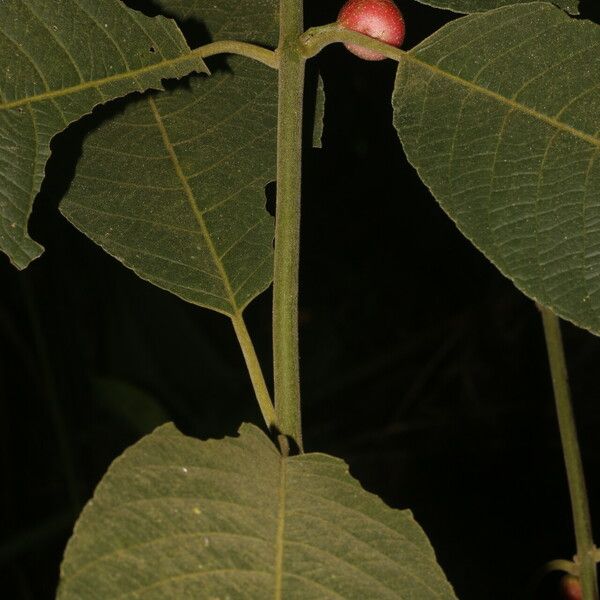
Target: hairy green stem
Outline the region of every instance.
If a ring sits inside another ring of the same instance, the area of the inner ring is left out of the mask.
[[[279,61],[278,56],[275,52],[253,44],[232,40],[224,40],[210,43],[200,47],[193,51],[201,57],[206,58],[215,55],[228,53],[245,56],[258,61],[272,68],[277,69]]]
[[[302,0],[280,0],[280,38],[277,52],[279,57],[276,218],[273,299],[273,339],[275,406],[278,425],[282,433],[293,438],[301,450],[302,444],[300,401],[298,330],[298,304],[300,229],[301,162],[302,140],[302,111],[305,65],[305,60],[300,51],[299,40],[303,27]]]
[[[244,320],[241,314],[231,316],[232,322],[239,344],[241,348],[261,413],[268,428],[271,429],[276,426],[276,414],[271,399],[255,349]]]
[[[599,596],[596,569],[596,550],[593,540],[589,507],[584,475],[569,387],[567,371],[559,319],[550,309],[540,306],[541,311],[552,379],[563,452],[571,500],[577,551],[576,562],[579,568],[579,574],[582,586],[584,600],[598,600]]]

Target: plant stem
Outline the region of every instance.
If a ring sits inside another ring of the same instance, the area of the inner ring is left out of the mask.
[[[302,147],[302,108],[304,84],[305,59],[300,52],[299,40],[303,27],[302,0],[280,0],[279,76],[277,155],[277,184],[273,304],[273,338],[275,405],[278,425],[282,433],[292,437],[302,450],[300,403],[298,332],[298,292],[300,236],[301,155]]]
[[[279,61],[278,56],[274,51],[253,44],[232,40],[224,40],[210,43],[200,47],[193,51],[201,57],[206,58],[214,55],[227,53],[245,56],[258,61],[272,68],[277,69]]]
[[[232,323],[240,346],[243,354],[260,410],[266,424],[269,429],[275,428],[276,420],[276,415],[252,340],[248,332],[245,322],[241,313],[231,316]]]
[[[554,392],[562,446],[571,500],[575,533],[577,553],[576,562],[579,566],[584,600],[599,600],[595,555],[596,548],[593,542],[590,514],[582,463],[569,387],[567,371],[559,319],[550,309],[540,306],[543,322]]]

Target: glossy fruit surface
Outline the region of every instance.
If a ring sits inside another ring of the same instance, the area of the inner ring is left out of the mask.
[[[572,575],[564,575],[560,581],[561,597],[564,600],[582,600],[582,590],[580,582],[578,578]]]
[[[380,40],[396,47],[400,46],[404,40],[405,30],[405,23],[401,12],[392,0],[348,0],[339,12],[337,22],[344,27]],[[345,44],[348,50],[363,59],[372,61],[385,59],[385,55],[351,44]]]

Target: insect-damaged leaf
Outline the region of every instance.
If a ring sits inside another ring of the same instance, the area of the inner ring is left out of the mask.
[[[271,283],[273,220],[266,210],[265,185],[275,177],[277,103],[277,72],[263,65],[242,57],[226,57],[226,67],[218,66],[210,77],[194,77],[171,91],[146,96],[91,134],[85,142],[75,178],[60,208],[72,223],[143,278],[191,302],[230,315],[238,313]],[[190,2],[174,16],[201,19],[215,41],[223,38],[274,44],[277,38],[277,14],[275,2],[242,3],[228,11],[227,3]]]
[[[40,188],[50,151],[50,139],[91,110],[96,105],[131,92],[161,87],[161,79],[179,77],[193,71],[207,71],[203,61],[192,54],[175,23],[163,17],[149,18],[127,8],[118,0],[3,0],[0,4],[0,250],[6,253],[17,268],[25,268],[43,249],[27,235],[27,225],[33,201]]]
[[[325,600],[343,599],[455,600],[454,594],[437,563],[431,546],[409,511],[391,510],[379,498],[364,491],[341,460],[322,454],[306,454],[285,459],[262,432],[252,425],[243,425],[238,437],[201,441],[184,436],[171,425],[164,425],[132,447],[113,463],[80,517],[66,551],[62,567],[58,600],[114,600],[118,598],[142,598],[146,600],[219,598]]]

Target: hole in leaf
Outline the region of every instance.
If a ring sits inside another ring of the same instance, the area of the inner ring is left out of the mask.
[[[271,216],[275,217],[276,203],[276,182],[270,182],[265,186],[266,203],[265,207]]]
[[[154,17],[159,15],[174,19],[179,27],[190,48],[194,49],[213,41],[212,35],[205,24],[200,20],[194,17],[182,18],[177,14],[171,11],[165,9],[155,0],[123,0],[124,4],[130,8],[138,11],[147,16]],[[219,71],[230,73],[232,72],[228,64],[226,55],[217,55],[209,58],[210,65],[210,69],[213,73]],[[156,51],[151,48],[150,52]]]
[[[579,6],[580,14],[580,18],[590,20],[596,23],[600,23],[600,6],[597,0],[581,0]]]

